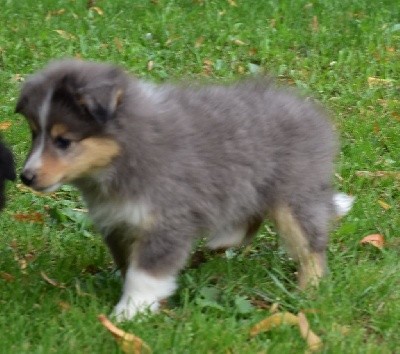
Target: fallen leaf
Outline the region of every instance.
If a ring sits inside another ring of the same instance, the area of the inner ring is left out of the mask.
[[[197,48],[201,47],[205,39],[205,37],[203,36],[201,36],[196,39],[194,47]]]
[[[82,291],[78,282],[75,284],[75,288],[78,296],[86,297],[90,297],[94,298],[94,296],[93,295]]]
[[[368,177],[372,178],[381,177],[389,177],[397,179],[400,179],[400,172],[394,171],[356,171],[355,174],[360,177]]]
[[[380,249],[383,249],[384,245],[384,237],[380,234],[370,234],[372,235],[365,236],[360,242],[360,244],[370,244]]]
[[[212,73],[213,67],[213,62],[211,60],[207,59],[206,58],[203,62],[203,73],[208,76]]]
[[[246,43],[239,39],[235,39],[234,38],[233,43],[240,46],[248,45]]]
[[[11,282],[15,280],[15,277],[9,273],[5,272],[0,272],[0,278],[8,282]]]
[[[64,289],[65,287],[66,289],[65,285],[62,284],[50,278],[42,271],[40,273],[42,277],[46,282],[55,287]]]
[[[307,319],[304,313],[300,312],[298,315],[298,323],[301,335],[306,341],[308,346],[308,350],[311,352],[319,351],[322,347],[322,340],[311,330]]]
[[[393,80],[391,79],[385,79],[374,77],[368,77],[368,79],[367,79],[369,87],[373,87],[392,86],[393,84]]]
[[[65,9],[63,7],[62,9],[49,11],[48,12],[45,19],[48,20],[50,20],[52,16],[59,16],[65,13]]]
[[[248,52],[249,57],[250,56],[253,56],[257,54],[258,53],[258,49],[256,48],[250,48]]]
[[[400,113],[396,112],[392,112],[391,114],[393,118],[394,118],[398,121],[400,121]]]
[[[269,313],[274,313],[278,312],[279,307],[279,303],[276,302],[272,304],[269,310],[271,312]]]
[[[98,15],[102,16],[104,15],[104,11],[100,8],[96,6],[92,6],[88,9],[91,11],[95,11]]]
[[[154,61],[150,60],[147,64],[147,70],[150,71],[154,68]]]
[[[23,184],[19,183],[17,183],[16,186],[19,191],[26,193],[33,193],[35,195],[42,196],[45,195],[41,192],[36,191],[28,187]]]
[[[381,127],[380,126],[376,121],[373,126],[373,130],[375,134],[379,134],[381,130]]]
[[[118,343],[122,351],[127,354],[146,354],[152,352],[151,348],[140,338],[130,333],[124,331],[113,324],[105,315],[102,314],[97,317],[102,324],[114,337]]]
[[[271,306],[268,302],[262,299],[252,298],[250,300],[252,305],[257,308],[260,309],[266,310],[270,310]]]
[[[318,32],[319,28],[318,16],[317,18],[317,16],[313,16],[312,20],[311,27],[313,31],[314,32]]]
[[[68,311],[71,307],[72,306],[68,303],[64,301],[60,301],[58,302],[58,306],[59,306],[61,310],[66,311]]]
[[[24,222],[43,223],[44,221],[44,215],[38,212],[34,212],[32,213],[16,213],[13,215],[14,219],[20,222]]]
[[[95,6],[96,2],[96,0],[88,0],[87,3],[87,7],[88,9],[94,6]]]
[[[332,326],[332,331],[337,332],[344,336],[348,335],[350,333],[351,329],[351,327],[346,325],[340,325],[336,323],[333,323]]]
[[[255,325],[250,329],[250,336],[254,337],[260,333],[269,331],[274,328],[283,325],[297,325],[299,321],[297,316],[289,312],[279,312],[272,315],[261,321]]]
[[[378,204],[385,210],[387,210],[391,208],[391,206],[387,203],[381,200],[378,200]]]
[[[21,259],[17,259],[17,260],[19,264],[19,266],[21,270],[25,270],[27,267],[28,263],[26,259],[22,258]]]
[[[71,40],[75,39],[75,36],[74,35],[63,30],[54,30],[54,32],[58,33],[61,37],[67,40]]]
[[[25,80],[24,76],[18,73],[16,74],[14,74],[10,80],[11,83],[23,82]]]
[[[123,44],[121,40],[117,37],[115,37],[114,40],[115,45],[119,53],[120,51],[120,54],[123,50]]]
[[[302,309],[301,312],[305,314],[316,314],[320,312],[320,310],[312,308],[304,308],[306,309]]]
[[[12,124],[11,122],[6,121],[4,122],[0,122],[0,131],[4,131],[10,128]]]

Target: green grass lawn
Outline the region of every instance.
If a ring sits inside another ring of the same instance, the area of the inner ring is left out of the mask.
[[[357,200],[353,209],[332,232],[329,253],[330,273],[316,293],[309,294],[296,291],[294,266],[279,247],[273,228],[266,224],[251,248],[232,250],[223,255],[206,254],[207,262],[188,266],[179,277],[180,288],[160,314],[121,324],[122,328],[139,336],[157,353],[304,353],[307,347],[296,328],[284,326],[250,339],[249,328],[270,314],[268,306],[278,302],[280,310],[296,313],[305,309],[312,329],[322,340],[324,353],[394,353],[400,350],[400,221],[399,210],[400,178],[395,176],[377,177],[360,176],[357,171],[400,171],[400,8],[398,0],[373,1],[369,0],[270,0],[121,0],[103,1],[59,0],[0,0],[0,126],[21,167],[30,145],[30,134],[23,118],[13,113],[21,80],[53,58],[76,57],[119,63],[138,76],[156,81],[172,80],[229,81],[260,71],[269,72],[283,82],[319,99],[331,111],[333,121],[341,137],[341,152],[338,157],[335,181],[338,189],[356,196]],[[97,320],[99,313],[109,314],[120,293],[120,279],[100,238],[82,211],[84,207],[76,191],[67,187],[52,195],[37,195],[15,184],[8,184],[9,204],[0,217],[0,353],[119,353],[119,347]],[[383,250],[359,245],[360,238],[373,233],[382,233],[387,241]],[[43,279],[42,272],[58,283],[52,285]],[[348,326],[346,335],[339,329]]]

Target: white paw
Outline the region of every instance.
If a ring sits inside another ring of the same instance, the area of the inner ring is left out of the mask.
[[[351,209],[354,203],[355,199],[355,197],[348,195],[344,193],[336,193],[333,197],[336,213],[338,217],[341,217],[347,214]]]
[[[133,265],[131,265],[126,272],[123,293],[121,299],[115,307],[112,314],[116,319],[118,321],[130,320],[138,314],[148,311],[153,312],[157,311],[159,307],[159,301],[165,299],[173,293],[176,287],[175,276],[158,277],[150,274],[143,270],[137,268]]]
[[[123,296],[115,307],[112,313],[112,317],[114,317],[117,322],[120,322],[133,319],[137,315],[140,313],[152,312],[152,313],[157,311],[159,307],[159,302],[155,299],[152,301],[148,299],[145,299],[133,296]]]

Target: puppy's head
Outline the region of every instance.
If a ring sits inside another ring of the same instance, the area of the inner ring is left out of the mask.
[[[123,100],[128,78],[121,70],[112,66],[74,60],[54,62],[43,70],[27,80],[22,89],[15,111],[24,115],[28,121],[32,134],[32,146],[21,174],[22,181],[27,185],[39,191],[54,191],[61,185],[90,175],[103,168],[107,167],[120,152],[120,146],[116,140],[110,132],[110,128]]]

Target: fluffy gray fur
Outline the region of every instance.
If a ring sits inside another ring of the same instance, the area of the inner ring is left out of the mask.
[[[68,101],[76,108],[69,110],[68,120],[79,122],[90,134],[111,137],[122,147],[121,153],[103,170],[92,175],[79,178],[73,183],[79,188],[117,263],[124,272],[132,261],[137,267],[157,276],[175,275],[186,264],[194,239],[200,237],[214,238],[241,228],[246,230],[244,239],[248,241],[255,233],[266,216],[274,217],[277,208],[285,206],[300,226],[306,240],[307,253],[316,253],[324,260],[328,237],[328,225],[334,214],[332,179],[334,157],[336,153],[336,138],[330,122],[321,108],[310,100],[303,99],[289,90],[276,87],[271,81],[262,78],[229,85],[201,85],[195,86],[145,83],[110,65],[70,60],[54,63],[28,80],[23,89],[17,110],[27,112],[27,107],[43,99],[49,89],[56,91],[60,86],[68,87],[65,101],[59,111],[68,110]],[[121,201],[146,202],[150,207],[151,223],[133,224],[124,216],[103,220],[96,211],[111,205],[118,206]],[[80,112],[72,100],[86,95],[85,109]],[[117,102],[115,96],[117,92],[122,93]]]

